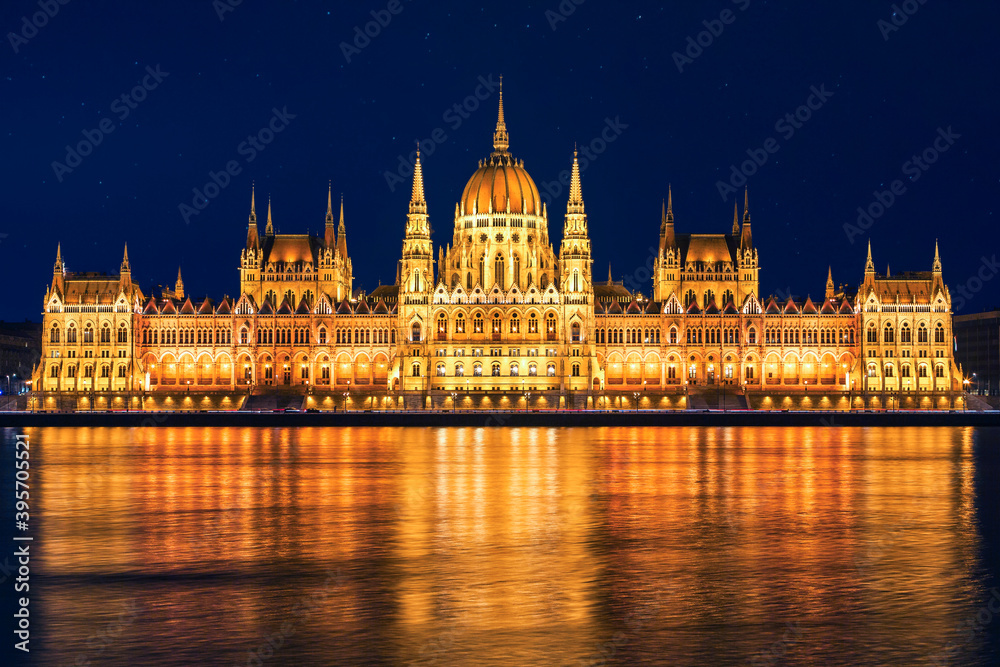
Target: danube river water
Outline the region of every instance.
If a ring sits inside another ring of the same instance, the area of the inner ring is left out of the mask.
[[[998,665],[1000,598],[997,564],[1000,432],[967,428],[660,428],[532,429],[334,428],[226,429],[160,427],[140,429],[5,429],[4,464],[11,468],[14,433],[31,437],[32,665],[771,665]],[[4,470],[4,523],[11,521],[12,472]],[[5,620],[0,637],[12,643]]]

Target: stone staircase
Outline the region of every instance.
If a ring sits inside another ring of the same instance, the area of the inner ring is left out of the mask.
[[[726,387],[724,392],[720,386],[688,386],[688,410],[746,410],[748,406],[745,396],[735,387]]]

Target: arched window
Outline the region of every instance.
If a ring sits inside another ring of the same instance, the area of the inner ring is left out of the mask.
[[[494,272],[495,282],[499,285],[501,289],[505,289],[505,278],[504,274],[505,264],[502,254],[498,253],[495,259],[494,266]]]
[[[927,364],[921,364],[918,368],[918,375],[920,378],[924,378],[928,377]]]
[[[479,261],[479,282],[481,286],[485,289],[486,285],[485,274],[485,254],[481,254]]]
[[[575,292],[579,292],[581,290],[579,269],[574,269],[572,274],[571,291]]]
[[[90,343],[91,345],[94,341],[94,332],[91,324],[89,322],[84,329],[83,338],[83,342],[86,344]]]
[[[874,324],[870,324],[867,330],[867,343],[878,343],[878,337],[877,330]]]
[[[581,343],[581,328],[579,323],[574,322],[571,327],[571,341],[574,343]]]
[[[534,363],[530,363],[528,369],[528,376],[533,377],[537,376],[537,365]]]
[[[109,378],[110,376],[110,366],[108,365],[102,365],[101,370],[101,378]]]
[[[242,328],[240,332],[240,345],[248,345],[248,332],[246,328]]]
[[[715,295],[714,291],[710,289],[705,291],[703,303],[707,309],[712,302],[713,302]]]
[[[921,322],[918,329],[918,343],[928,343],[928,330],[925,323]]]
[[[732,291],[727,289],[723,295],[723,305],[727,304],[734,301],[734,295]]]
[[[50,343],[60,343],[60,332],[59,328],[57,324],[53,324],[53,325],[50,331]]]
[[[671,327],[669,334],[669,341],[671,345],[676,345],[678,341],[678,333],[676,327]]]
[[[884,375],[886,378],[890,378],[894,377],[893,365],[889,364],[886,364],[884,370]]]
[[[494,338],[498,337],[501,333],[501,319],[499,314],[494,314],[492,320],[492,331]]]
[[[575,377],[580,377],[580,364],[576,363],[575,362],[572,366],[572,376]]]
[[[894,331],[891,325],[887,324],[885,328],[884,333],[883,339],[885,343],[894,343]]]
[[[940,322],[938,322],[935,327],[935,343],[945,343],[945,334],[943,324]]]
[[[756,344],[756,332],[755,328],[751,326],[748,331],[748,342],[751,346]]]
[[[550,377],[554,377],[556,373],[556,369],[555,365],[550,363],[547,367],[547,376]]]
[[[481,377],[483,368],[481,363],[477,363],[474,365],[473,374],[476,377]]]
[[[556,319],[554,313],[549,313],[546,317],[546,333],[547,339],[553,341],[557,339],[556,332]]]
[[[327,332],[324,327],[320,327],[319,332],[319,345],[327,345]]]
[[[464,364],[460,362],[455,364],[455,373],[456,377],[464,377]]]
[[[446,376],[446,367],[444,363],[438,363],[436,368],[437,376],[442,377]]]
[[[538,334],[538,320],[536,315],[533,313],[529,316],[528,325],[528,334]]]
[[[510,331],[512,334],[516,334],[520,332],[520,321],[519,317],[517,313],[512,313],[510,321]]]
[[[474,333],[481,334],[483,333],[484,321],[481,313],[476,313],[474,317],[473,325],[473,329]]]
[[[446,314],[442,313],[438,315],[437,324],[437,328],[436,332],[438,340],[443,340],[446,338],[447,330],[447,319]]]
[[[873,378],[877,377],[877,367],[875,363],[869,363],[867,369],[867,375],[869,378]]]
[[[455,325],[455,333],[465,333],[466,329],[466,322],[464,313],[459,313],[456,318]]]
[[[514,254],[513,259],[513,283],[520,286],[520,258],[518,254]]]
[[[74,323],[70,323],[67,330],[66,343],[77,343],[77,330]]]
[[[104,323],[101,330],[100,343],[111,343],[111,331],[109,323]],[[174,342],[176,343],[176,339]]]
[[[413,377],[420,377],[420,366],[419,362],[414,362],[411,367],[411,373]]]
[[[684,301],[685,309],[689,308],[692,303],[696,301],[696,296],[693,290],[689,289],[685,294]]]
[[[512,362],[510,365],[510,376],[515,377],[519,376],[519,364],[516,362]]]
[[[499,363],[493,363],[492,366],[492,376],[495,377],[499,377],[501,374],[501,368]]]
[[[901,343],[912,343],[912,332],[910,328],[908,323],[904,323],[901,327],[900,335]]]

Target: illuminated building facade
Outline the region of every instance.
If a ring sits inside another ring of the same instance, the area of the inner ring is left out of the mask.
[[[333,397],[368,396],[372,406],[421,407],[686,407],[691,393],[729,386],[754,407],[776,407],[770,395],[841,395],[836,405],[894,407],[953,407],[963,385],[952,355],[951,301],[936,248],[931,271],[880,275],[875,272],[870,245],[862,282],[855,292],[836,288],[829,272],[823,300],[761,297],[748,200],[726,234],[677,234],[671,194],[663,206],[650,297],[617,283],[593,281],[592,254],[578,161],[575,155],[559,250],[548,239],[548,211],[523,163],[510,155],[502,92],[492,154],[480,163],[455,207],[453,236],[434,256],[419,152],[395,283],[367,294],[354,290],[342,201],[337,224],[329,192],[324,235],[274,233],[270,201],[264,233],[259,233],[253,195],[241,265],[240,297],[195,301],[185,295],[182,281],[154,298],[132,283],[127,248],[118,276],[67,272],[59,250],[50,287],[44,301],[43,358],[35,372],[36,389],[59,393],[125,392],[146,395],[179,390],[265,392],[281,386]],[[837,407],[827,400],[808,407]]]

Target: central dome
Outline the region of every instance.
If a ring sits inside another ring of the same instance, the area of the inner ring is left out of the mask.
[[[501,78],[498,121],[494,137],[494,152],[487,160],[481,161],[479,167],[465,187],[460,204],[464,215],[470,215],[494,212],[527,215],[541,215],[541,201],[536,184],[524,168],[523,161],[516,160],[508,153],[509,139],[504,116],[502,82]]]
[[[535,183],[523,166],[523,162],[519,162],[507,155],[494,154],[488,160],[481,162],[479,168],[470,179],[464,190],[461,200],[465,214],[497,212],[502,213],[508,211],[513,214],[541,215],[539,192]]]

